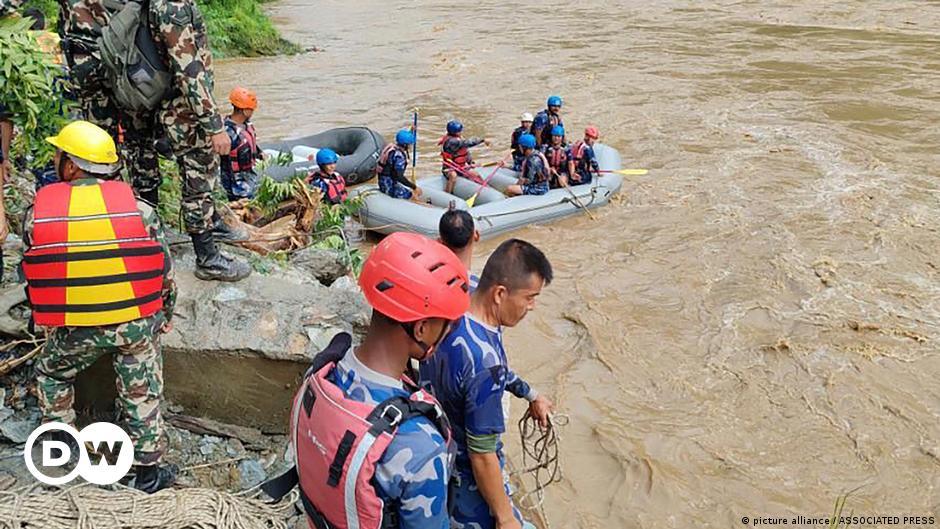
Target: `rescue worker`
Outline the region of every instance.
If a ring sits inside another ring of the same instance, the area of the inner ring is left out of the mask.
[[[480,232],[476,230],[472,215],[465,210],[450,209],[441,216],[439,223],[439,241],[450,249],[463,263],[468,273],[470,293],[474,292],[479,278],[470,271],[472,262],[473,249],[476,242],[480,241]]]
[[[122,149],[128,161],[132,184],[140,197],[152,204],[158,204],[161,179],[155,141],[165,133],[180,170],[182,191],[181,210],[186,231],[192,239],[196,257],[195,277],[205,280],[238,281],[249,275],[251,270],[246,262],[234,259],[220,252],[212,228],[224,229],[214,205],[212,194],[219,181],[219,156],[231,153],[231,143],[212,94],[214,77],[204,18],[193,0],[151,0],[142,3],[101,0],[60,0],[60,33],[63,49],[84,117],[104,128],[117,140],[120,126],[124,133]],[[120,71],[111,70],[104,59],[108,49],[98,47],[98,38],[104,35],[126,49],[134,49],[143,60]],[[110,19],[136,10],[146,10],[130,20],[137,21],[149,32],[152,41],[143,45],[133,36],[146,34],[141,32],[121,36],[120,28],[109,27]],[[139,101],[155,96],[159,101],[151,108],[129,108],[129,101]],[[147,82],[121,83],[115,79],[132,79],[143,76]]]
[[[563,187],[568,185],[569,167],[570,153],[568,147],[563,143],[565,135],[564,127],[559,126],[554,126],[551,132],[551,143],[542,146],[542,152],[548,164],[548,168],[551,175],[550,184],[551,188]]]
[[[431,389],[450,419],[457,451],[450,491],[451,526],[477,529],[520,528],[523,519],[510,498],[511,492],[503,473],[505,462],[501,437],[506,427],[503,397],[506,389],[529,400],[529,412],[545,427],[554,404],[510,371],[502,335],[503,328],[516,326],[535,305],[535,301],[544,286],[550,283],[553,275],[551,265],[541,251],[529,243],[518,239],[511,239],[499,245],[485,265],[477,288],[471,296],[470,308],[440,345],[439,351],[420,366],[421,384]]]
[[[536,145],[539,146],[551,143],[551,131],[554,126],[564,126],[560,115],[560,111],[563,103],[560,96],[554,95],[547,98],[547,108],[537,113],[532,124],[531,133],[536,137]]]
[[[421,189],[417,187],[415,183],[409,180],[405,175],[408,164],[408,148],[415,143],[415,136],[413,132],[407,129],[402,129],[396,135],[395,143],[386,145],[381,152],[375,168],[380,191],[394,198],[407,199],[417,198],[421,196]]]
[[[311,171],[307,177],[307,183],[312,186],[316,187],[321,191],[324,201],[330,204],[339,204],[345,201],[348,197],[345,180],[342,175],[335,171],[336,165],[338,161],[338,155],[331,149],[325,148],[319,150],[316,155],[316,161],[318,168]]]
[[[410,359],[422,361],[431,356],[453,322],[468,309],[467,275],[459,259],[443,245],[415,233],[393,233],[378,244],[365,262],[358,282],[373,311],[369,327],[360,347],[350,350],[351,336],[341,332],[315,360],[294,400],[291,435],[296,468],[262,486],[271,497],[281,498],[299,481],[301,497],[311,527],[340,529],[363,528],[440,529],[448,527],[447,486],[450,476],[448,444],[451,436],[445,414],[432,396],[403,375]]]
[[[521,169],[521,175],[517,183],[507,186],[506,194],[510,196],[527,195],[543,195],[549,191],[549,185],[550,173],[548,167],[548,162],[543,154],[537,150],[535,137],[529,133],[520,137],[519,142],[525,156]]]
[[[599,131],[597,127],[593,126],[589,126],[585,128],[584,139],[579,141],[572,145],[570,149],[569,170],[571,177],[571,181],[573,185],[588,184],[592,182],[592,174],[599,171],[599,167],[593,147],[599,136]]]
[[[174,465],[160,466],[166,447],[160,407],[163,393],[162,360],[159,342],[160,335],[170,330],[176,295],[172,260],[157,213],[151,205],[135,198],[132,187],[118,180],[110,180],[120,168],[115,143],[106,131],[88,122],[78,121],[66,125],[57,135],[46,140],[57,148],[54,160],[59,182],[40,188],[24,222],[24,242],[26,249],[22,264],[35,325],[46,327],[48,340],[36,364],[37,395],[44,420],[74,424],[74,378],[103,355],[111,355],[117,379],[118,398],[125,422],[125,429],[134,443],[135,488],[151,493],[173,484],[177,470]]]
[[[518,140],[521,135],[526,134],[530,132],[533,120],[532,113],[526,112],[521,115],[521,125],[514,130],[511,136],[511,146],[513,161],[513,170],[519,171],[524,157],[522,150],[518,144]]]
[[[225,120],[224,125],[231,143],[231,151],[221,157],[220,169],[222,186],[226,191],[228,200],[232,201],[244,198],[253,198],[260,180],[254,169],[256,161],[263,158],[263,153],[258,146],[256,132],[250,120],[257,106],[257,95],[252,91],[242,87],[236,87],[229,93],[229,100],[233,106],[233,111]]]
[[[456,185],[458,175],[482,184],[483,180],[477,172],[472,169],[473,163],[469,149],[482,143],[489,146],[489,140],[474,137],[466,140],[461,138],[463,124],[457,120],[448,121],[446,128],[447,134],[440,139],[437,144],[441,146],[442,168],[442,173],[446,180],[445,193],[453,193]]]

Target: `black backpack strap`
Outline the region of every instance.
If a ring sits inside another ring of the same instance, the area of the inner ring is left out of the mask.
[[[377,405],[367,419],[372,425],[369,432],[377,436],[383,433],[391,433],[401,424],[416,417],[424,416],[437,428],[443,437],[448,438],[449,422],[440,407],[426,402],[416,401],[403,396],[396,396],[388,399]]]

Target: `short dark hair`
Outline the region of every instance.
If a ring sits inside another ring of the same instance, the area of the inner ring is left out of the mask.
[[[452,209],[445,212],[441,217],[439,224],[439,232],[440,238],[444,245],[453,250],[459,250],[465,248],[471,241],[474,235],[475,227],[473,219],[469,212],[462,210]]]
[[[511,290],[525,286],[533,273],[538,275],[546,285],[550,284],[553,278],[553,273],[551,265],[543,252],[530,243],[519,239],[509,239],[499,245],[486,262],[478,284],[478,290],[482,292],[498,285],[502,285]]]
[[[43,13],[38,8],[33,7],[25,9],[22,13],[23,18],[30,18],[34,21],[30,28],[32,30],[41,30],[45,29],[45,17]]]

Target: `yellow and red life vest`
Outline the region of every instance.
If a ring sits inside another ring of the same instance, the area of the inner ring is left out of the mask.
[[[116,181],[99,181],[95,184],[77,185],[62,182],[45,186],[37,192],[33,210],[34,224],[30,247],[24,256],[23,265],[34,322],[43,326],[100,326],[124,323],[154,314],[163,308],[162,289],[164,270],[164,254],[160,243],[153,239],[143,223],[132,188],[125,183]]]

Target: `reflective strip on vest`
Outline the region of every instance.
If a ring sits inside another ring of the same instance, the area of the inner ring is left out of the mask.
[[[35,323],[44,326],[98,326],[124,323],[154,314],[163,308],[162,291],[164,268],[164,254],[161,245],[150,236],[141,218],[132,189],[126,183],[100,181],[96,184],[78,185],[58,183],[45,186],[37,192],[34,208],[34,224],[30,247],[24,256],[23,267]]]
[[[556,147],[552,146],[548,148],[550,156],[547,158],[551,167],[557,170],[562,169],[567,169],[561,167],[567,160],[565,153],[565,149],[562,147]]]

